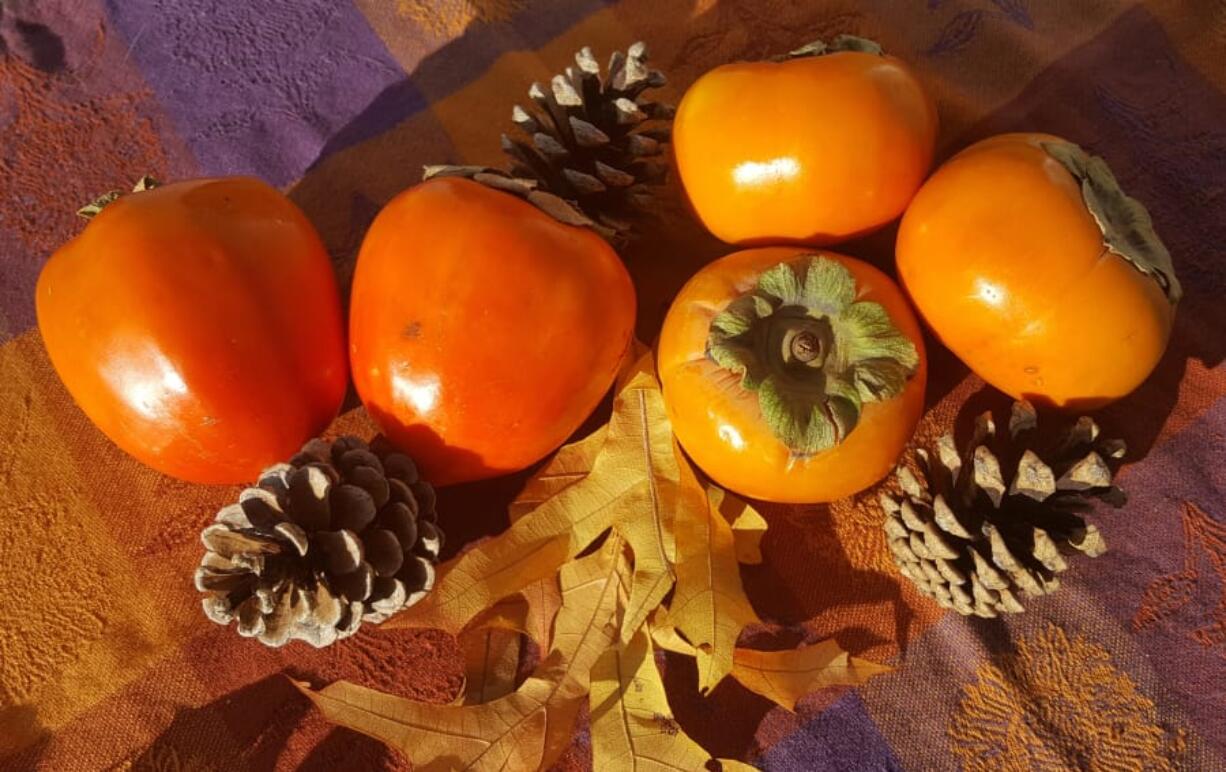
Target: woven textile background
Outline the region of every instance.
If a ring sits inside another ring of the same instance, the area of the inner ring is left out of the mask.
[[[558,70],[585,43],[604,55],[639,38],[648,41],[674,101],[700,72],[727,60],[767,56],[840,31],[866,35],[912,63],[940,103],[942,156],[990,132],[1025,129],[1060,133],[1109,159],[1126,190],[1147,203],[1186,287],[1169,352],[1141,390],[1100,414],[1100,422],[1129,443],[1128,506],[1097,519],[1112,548],[1099,560],[1077,560],[1059,594],[1029,602],[1028,613],[1001,621],[963,620],[916,595],[892,570],[872,495],[826,507],[766,507],[765,563],[742,569],[750,599],[768,624],[746,632],[745,645],[775,649],[833,636],[855,654],[899,666],[859,689],[827,689],[788,713],[728,680],[705,699],[697,696],[694,665],[670,656],[665,678],[680,725],[713,753],[773,769],[1226,769],[1226,246],[1226,6],[1217,1],[867,0],[106,0],[0,0],[0,768],[62,770],[403,769],[411,765],[373,740],[328,725],[284,675],[322,684],[340,678],[425,700],[449,701],[463,673],[453,640],[438,632],[365,628],[355,638],[320,652],[298,644],[272,651],[205,620],[190,578],[201,553],[198,531],[236,490],[189,485],[160,476],[123,455],[90,425],[53,375],[33,319],[33,283],[48,254],[83,226],[72,212],[96,194],[150,173],[162,179],[241,173],[258,175],[287,191],[318,226],[345,280],[366,225],[384,202],[417,179],[424,162],[498,163],[497,132],[529,84]],[[662,218],[626,256],[640,292],[639,335],[651,342],[671,296],[695,268],[726,250],[687,218],[674,187],[664,194]],[[442,492],[449,553],[506,526],[504,507],[524,476]],[[1001,401],[950,356],[934,347],[925,437]],[[892,231],[840,249],[890,267]],[[587,769],[592,757],[582,720],[561,768]],[[361,427],[361,411],[350,411],[341,424]]]

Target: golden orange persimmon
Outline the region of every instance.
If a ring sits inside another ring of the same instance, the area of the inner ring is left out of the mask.
[[[35,289],[38,324],[51,361],[67,389],[89,418],[123,450],[159,471],[195,483],[237,483],[253,480],[264,467],[289,457],[308,439],[323,430],[338,412],[348,382],[341,303],[330,260],[312,224],[288,198],[265,183],[248,177],[183,181],[123,196],[106,206],[79,235],[49,258]]]
[[[702,76],[688,89],[676,113],[673,135],[676,163],[688,200],[707,229],[724,241],[744,245],[787,242],[825,245],[873,230],[899,217],[925,177],[932,162],[938,123],[935,105],[904,62],[883,54],[873,42],[842,35],[827,47],[817,43],[782,60],[721,65]]]
[[[886,275],[866,263],[830,252],[796,247],[772,247],[735,252],[704,267],[681,290],[666,317],[659,344],[658,368],[670,420],[684,451],[718,484],[752,498],[789,503],[828,502],[860,491],[885,477],[912,435],[923,409],[926,361],[919,325],[899,288]]]
[[[896,251],[900,279],[926,322],[941,341],[982,378],[1011,396],[1063,407],[1090,410],[1130,393],[1150,374],[1166,348],[1180,291],[1170,259],[1141,204],[1124,195],[1104,162],[1061,138],[1040,134],[1008,134],[987,139],[962,151],[938,170],[916,195],[900,226]]]
[[[636,296],[629,276],[613,249],[591,230],[561,223],[517,197],[459,177],[437,177],[399,194],[377,215],[360,249],[351,296],[350,355],[356,389],[371,415],[394,443],[413,455],[430,481],[440,485],[495,476],[529,466],[562,444],[592,412],[611,385],[633,332]]]

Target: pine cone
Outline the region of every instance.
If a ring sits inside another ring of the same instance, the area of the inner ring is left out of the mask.
[[[1122,458],[1126,448],[1121,440],[1101,440],[1095,421],[1083,416],[1050,441],[1038,435],[1037,416],[1029,402],[1015,402],[1012,409],[1007,438],[998,436],[990,412],[978,417],[970,443],[959,454],[951,434],[937,441],[935,458],[923,449],[915,451],[922,480],[901,464],[895,473],[903,491],[898,498],[885,493],[880,496],[890,548],[900,571],[940,605],[966,615],[994,617],[1000,612],[1021,613],[1020,595],[1036,596],[1051,593],[1059,587],[1058,574],[1068,568],[1064,556],[1076,550],[1094,558],[1106,551],[1105,541],[1094,525],[1087,524],[1082,516],[1098,498],[1117,508],[1125,502],[1124,492],[1112,484],[1112,469],[1107,463]]]
[[[648,67],[646,44],[639,42],[611,56],[604,79],[592,50],[586,47],[575,55],[576,66],[553,78],[549,88],[535,82],[528,91],[535,108],[513,107],[512,120],[527,139],[502,135],[502,148],[512,161],[509,173],[479,166],[427,166],[425,177],[461,175],[521,196],[563,222],[590,227],[612,242],[629,237],[633,218],[651,206],[650,186],[664,181],[668,171],[663,148],[670,138],[673,107],[644,99],[645,90],[665,85],[665,75]]]
[[[194,578],[207,616],[223,626],[236,619],[239,633],[275,647],[297,637],[319,648],[354,633],[363,621],[377,623],[422,599],[432,587],[443,536],[436,524],[434,488],[420,479],[411,458],[392,450],[381,436],[370,445],[355,437],[345,436],[331,443],[315,438],[288,462],[265,469],[256,485],[241,492],[238,503],[223,507],[201,536],[207,550]]]

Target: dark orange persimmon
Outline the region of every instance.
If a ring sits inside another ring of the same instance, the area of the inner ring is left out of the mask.
[[[35,289],[38,324],[51,361],[67,389],[89,418],[120,448],[156,470],[194,483],[236,483],[253,480],[262,468],[291,456],[305,441],[325,428],[340,408],[347,382],[342,310],[332,266],[316,231],[300,210],[281,193],[260,180],[240,177],[179,182],[124,196],[106,206],[79,235],[49,258]]]
[[[587,418],[610,387],[634,331],[635,295],[631,279],[612,248],[591,230],[563,224],[519,198],[460,177],[439,177],[420,184],[396,196],[377,216],[361,247],[353,285],[350,319],[350,356],[357,390],[369,412],[392,441],[414,456],[430,480],[440,485],[495,476],[526,467],[561,445]]]
[[[873,42],[843,35],[827,47],[818,43],[780,61],[741,62],[720,66],[703,75],[686,92],[675,117],[673,140],[677,166],[688,200],[707,229],[724,241],[743,245],[785,242],[826,245],[871,231],[899,217],[931,166],[938,126],[936,107],[912,71],[901,60],[883,54]]]
[[[1181,290],[1169,256],[1142,205],[1124,195],[1104,162],[1059,137],[1039,134],[1007,134],[984,140],[962,151],[938,170],[917,194],[900,225],[896,253],[900,279],[923,317],[939,339],[983,379],[1012,396],[1072,409],[1094,409],[1131,392],[1150,374],[1165,350]]]
[[[658,367],[669,417],[678,440],[694,461],[719,484],[751,498],[788,503],[827,502],[853,494],[877,482],[889,472],[914,431],[923,409],[926,361],[919,325],[899,288],[884,274],[864,262],[830,252],[793,247],[742,250],[713,262],[697,273],[678,294],[666,318],[659,343]]]

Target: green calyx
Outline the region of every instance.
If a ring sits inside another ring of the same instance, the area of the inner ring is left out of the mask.
[[[1157,282],[1172,305],[1177,304],[1182,295],[1182,289],[1174,270],[1171,255],[1155,231],[1149,213],[1140,202],[1124,193],[1106,162],[1101,157],[1089,155],[1078,145],[1066,141],[1041,143],[1042,149],[1066,168],[1081,184],[1083,201],[1101,230],[1106,248],[1126,260],[1136,269]]]
[[[820,40],[816,40],[781,56],[775,57],[773,61],[784,61],[850,51],[866,53],[883,57],[884,52],[881,46],[873,40],[848,34],[841,34],[832,39],[829,43]]]
[[[91,202],[77,210],[76,214],[87,220],[91,220],[96,216],[107,206],[127,194],[124,190],[112,190],[100,195]],[[158,187],[161,183],[150,175],[144,175],[136,182],[131,191],[133,193],[143,192]]]
[[[804,457],[830,449],[844,440],[856,427],[864,404],[891,399],[901,393],[920,362],[915,345],[896,328],[885,309],[877,302],[857,301],[857,288],[851,272],[839,262],[816,254],[779,264],[762,273],[755,288],[735,300],[711,322],[707,352],[718,365],[741,377],[741,387],[757,393],[762,414],[775,435],[795,456]]]

